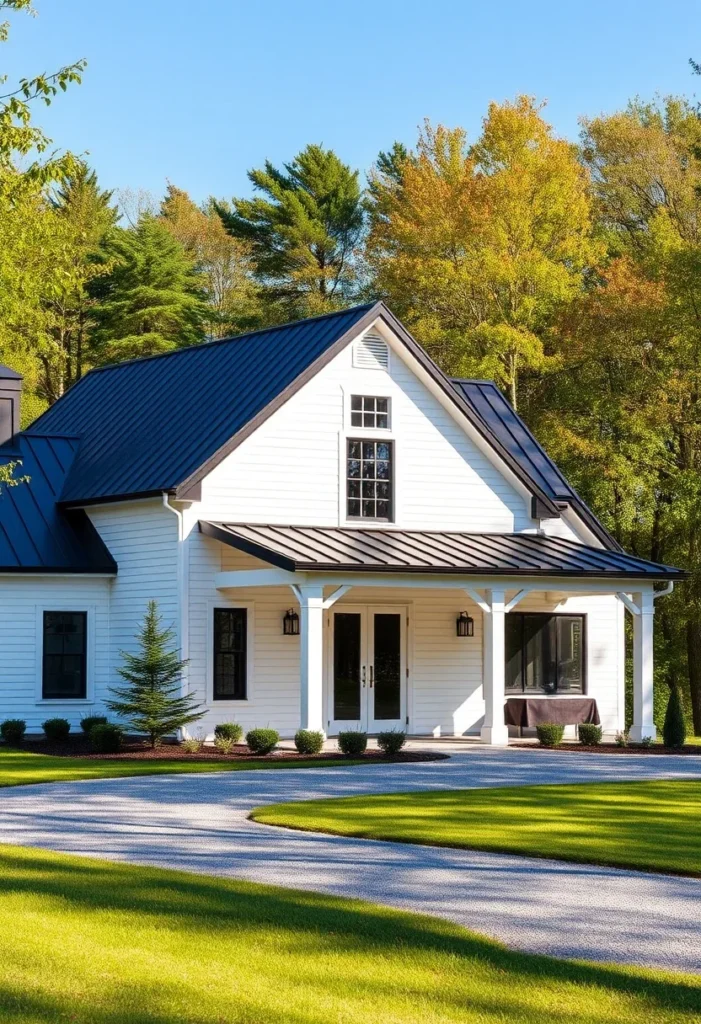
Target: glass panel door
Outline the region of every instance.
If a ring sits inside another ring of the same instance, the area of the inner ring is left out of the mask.
[[[368,690],[368,730],[373,733],[384,730],[405,728],[406,706],[406,677],[405,632],[406,612],[386,609],[369,609],[368,664],[369,677]]]
[[[365,728],[367,668],[365,654],[364,610],[350,612],[333,612],[332,620],[331,696],[330,731],[337,732],[344,729]]]

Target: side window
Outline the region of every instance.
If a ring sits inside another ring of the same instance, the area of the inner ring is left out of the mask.
[[[247,608],[215,608],[213,626],[213,700],[245,700],[247,696]]]
[[[83,611],[43,611],[42,682],[42,699],[85,699],[87,679],[87,613]]]

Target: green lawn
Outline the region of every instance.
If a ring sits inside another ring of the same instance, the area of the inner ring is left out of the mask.
[[[345,766],[366,763],[345,758],[329,759],[322,762],[309,760],[252,761],[242,762],[225,760],[214,762],[171,760],[123,760],[109,761],[75,757],[57,757],[33,753],[26,750],[0,748],[0,787],[55,782],[161,774],[190,773],[206,773],[243,770],[278,769]]]
[[[265,806],[252,811],[252,818],[263,823],[370,838],[514,853],[701,876],[701,781],[645,781],[639,782],[536,786],[513,788],[427,792],[321,800]]]
[[[5,846],[0,848],[0,963],[0,1021],[16,1024],[200,1024],[394,1024],[467,1022],[479,1024],[614,1024],[638,1021],[654,1024],[698,1021],[701,1013],[701,978],[625,968],[580,964],[512,952],[491,941],[438,919],[411,915],[357,901]]]

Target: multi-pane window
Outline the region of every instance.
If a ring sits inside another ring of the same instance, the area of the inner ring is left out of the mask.
[[[42,699],[86,699],[87,659],[87,612],[53,611],[44,611],[43,619]]]
[[[541,693],[584,693],[584,616],[556,615],[532,613],[511,613],[506,615],[506,689],[510,692]]]
[[[352,395],[351,400],[351,426],[356,427],[385,429],[389,428],[389,398]]]
[[[218,700],[245,700],[247,695],[247,610],[243,608],[214,608],[213,663],[213,699]]]
[[[349,439],[347,443],[347,517],[352,518],[362,518],[382,520],[389,520],[393,519],[392,506],[392,461],[393,447],[391,442],[370,440]]]

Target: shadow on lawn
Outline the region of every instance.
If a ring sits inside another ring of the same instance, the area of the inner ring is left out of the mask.
[[[392,956],[413,958],[436,953],[468,964],[478,962],[499,973],[502,1013],[507,1005],[503,998],[518,1000],[518,985],[561,983],[601,989],[642,1000],[640,1004],[676,1012],[701,1014],[701,980],[672,974],[652,974],[625,968],[584,964],[515,952],[445,921],[429,917],[405,914],[375,905],[323,895],[159,870],[5,847],[0,849],[3,894],[32,894],[47,897],[46,915],[52,914],[51,897],[73,910],[89,912],[116,911],[135,915],[135,927],[158,925],[194,937],[251,934],[252,941],[263,929],[273,927],[286,933],[284,940],[293,944],[295,952],[357,954],[369,957]],[[0,987],[0,1005],[6,1016],[43,1021],[63,1019],[66,1008],[40,994],[14,990]],[[129,1015],[132,1024],[174,1024],[183,1018],[160,1013],[157,994],[160,981],[154,978],[154,987],[144,991],[144,1010]],[[114,1016],[110,1010],[97,1008],[92,1018],[96,1024],[123,1024],[124,1017]],[[576,999],[566,1019],[576,1022],[580,1018]],[[395,991],[407,993],[405,981],[398,971]],[[453,998],[445,991],[444,1002],[449,1005]],[[583,1005],[581,1019],[590,1020]],[[366,985],[354,978],[360,992]],[[152,996],[153,1010],[147,1007]],[[369,987],[376,983],[366,978]]]

